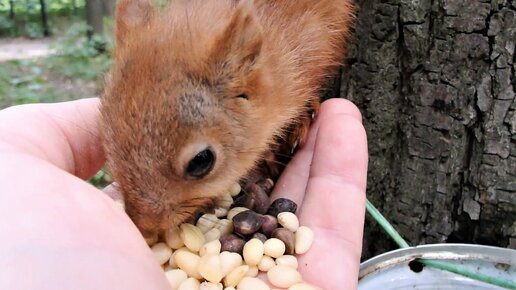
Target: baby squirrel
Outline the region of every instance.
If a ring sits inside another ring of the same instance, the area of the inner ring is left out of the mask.
[[[344,57],[346,39],[354,10],[351,0],[217,0],[174,0],[159,12],[153,5],[151,0],[119,0],[116,13],[116,45],[113,65],[107,80],[101,103],[101,132],[110,170],[125,199],[127,212],[144,236],[148,237],[183,222],[221,195],[234,183],[250,172],[280,137],[285,139],[286,129],[297,123],[300,131],[306,131],[305,115],[310,108],[318,105],[320,87],[336,72]]]

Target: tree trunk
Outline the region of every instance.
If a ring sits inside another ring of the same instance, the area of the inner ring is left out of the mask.
[[[9,6],[10,4],[9,11],[9,18],[12,20],[14,20],[15,16],[14,4],[14,0],[9,0]]]
[[[93,34],[103,34],[104,26],[103,28],[103,23],[104,9],[103,0],[86,0],[86,17],[87,23],[91,28],[90,36]]]
[[[103,3],[103,12],[105,16],[110,16],[110,17],[114,16],[116,4],[116,0],[104,0]]]
[[[44,36],[49,36],[50,34],[50,29],[49,29],[47,16],[46,9],[45,0],[40,0],[40,12],[42,24],[43,32]]]
[[[354,101],[361,109],[368,134],[370,154],[368,196],[372,201],[411,245],[450,242],[474,243],[516,248],[516,79],[515,74],[516,0],[356,0],[359,7],[358,17],[348,56],[348,63],[341,77],[341,96]],[[364,258],[397,248],[372,220],[368,217],[364,242]]]

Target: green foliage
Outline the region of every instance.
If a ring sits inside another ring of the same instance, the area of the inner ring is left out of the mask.
[[[97,88],[103,78],[103,74],[108,70],[111,60],[110,52],[112,45],[112,41],[105,37],[97,36],[87,37],[88,28],[84,22],[71,25],[67,32],[57,40],[53,47],[55,54],[47,58],[36,60],[11,61],[0,64],[0,109],[7,106],[26,103],[62,101],[95,96]]]
[[[89,27],[84,23],[74,23],[64,36],[59,39],[54,47],[56,55],[50,58],[48,64],[49,68],[55,72],[68,77],[72,77],[81,78],[89,80],[96,80],[103,72],[107,71],[111,63],[111,57],[109,53],[112,46],[112,41],[108,38],[98,35],[94,35],[88,38]]]
[[[100,170],[93,176],[93,177],[88,180],[88,182],[98,188],[103,188],[112,183],[112,179],[110,175],[108,174],[104,168]]]
[[[43,36],[40,14],[41,8],[39,0],[14,1],[14,9],[15,15],[14,19],[9,19],[9,10],[10,8],[8,0],[0,0],[0,37],[15,37],[22,36],[32,38],[38,38]],[[76,5],[74,9],[73,0],[45,0],[46,8],[50,29],[54,32],[59,31],[64,27],[63,24],[84,14],[85,0],[75,0]]]

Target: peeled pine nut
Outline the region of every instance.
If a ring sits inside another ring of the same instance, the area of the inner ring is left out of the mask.
[[[219,219],[213,214],[205,214],[201,216],[197,222],[196,225],[203,233],[205,233],[212,229],[218,221]]]
[[[237,290],[233,287],[227,287],[225,288],[223,289],[225,290]]]
[[[178,289],[180,284],[188,278],[186,273],[182,270],[178,269],[174,269],[174,270],[167,271],[166,270],[165,275],[171,286],[173,290],[177,290]]]
[[[265,272],[269,271],[272,267],[276,266],[276,264],[274,260],[269,256],[263,256],[257,267],[260,271]]]
[[[283,265],[293,267],[291,268],[297,269],[298,267],[298,263],[297,258],[291,255],[284,255],[275,259],[275,261],[277,265]]]
[[[285,253],[285,244],[280,240],[276,238],[271,238],[264,242],[264,254],[271,257],[276,258],[280,257],[281,256]]]
[[[294,213],[290,212],[280,212],[277,217],[278,223],[284,227],[285,228],[293,232],[296,232],[299,227],[299,221],[297,217]]]
[[[270,288],[266,283],[261,280],[257,278],[249,277],[244,277],[240,282],[236,288],[238,290],[270,290]]]
[[[219,283],[224,276],[222,272],[220,258],[218,254],[208,254],[200,258],[198,270],[202,277],[208,281],[214,283]]]
[[[310,248],[312,244],[314,239],[314,235],[313,231],[309,228],[305,226],[300,226],[302,227],[299,227],[295,234],[295,250],[296,254],[303,254],[307,252]]]
[[[223,252],[218,256],[220,256],[221,264],[221,268],[224,276],[228,275],[228,274],[236,268],[242,265],[243,261],[242,257],[237,253],[227,252]]]
[[[205,238],[203,234],[199,228],[193,225],[185,223],[180,226],[181,231],[180,235],[184,243],[187,248],[193,251],[198,252],[205,242]]]
[[[233,199],[231,195],[228,193],[227,193],[223,195],[223,197],[216,202],[216,206],[223,208],[227,210],[230,208],[233,203]]]
[[[221,244],[219,240],[214,240],[212,241],[207,243],[203,245],[199,251],[199,254],[201,257],[207,254],[216,254],[216,255],[220,254],[221,246]]]
[[[198,269],[199,263],[201,258],[197,255],[193,253],[186,250],[178,250],[178,251],[174,253],[174,258],[179,268],[185,271],[189,277],[192,277],[198,279],[202,279],[202,277],[199,272]]]
[[[322,290],[319,288],[306,283],[298,283],[288,288],[288,290]]]
[[[227,219],[232,221],[234,216],[241,212],[249,210],[248,208],[244,207],[237,207],[230,209],[227,215]]]
[[[275,286],[282,288],[287,288],[293,285],[301,282],[302,280],[301,274],[295,269],[291,267],[282,265],[278,265],[267,271],[267,275],[269,282]]]
[[[224,285],[226,286],[230,286],[235,287],[242,279],[248,271],[249,270],[249,266],[247,265],[243,265],[236,268],[229,273],[224,279]]]
[[[229,210],[221,207],[218,207],[214,209],[214,213],[218,218],[225,217],[227,215],[228,211]]]
[[[184,246],[184,243],[180,235],[180,231],[179,227],[174,227],[170,229],[168,229],[165,233],[165,241],[167,245],[171,248],[175,250],[180,248]]]
[[[219,240],[221,236],[221,233],[219,229],[213,228],[204,234],[205,238],[205,242],[210,242],[214,240]]]
[[[176,289],[178,290],[200,290],[200,283],[197,279],[193,278],[189,278],[185,280],[178,286],[180,287]]]
[[[172,254],[172,250],[164,243],[157,243],[151,247],[151,249],[155,257],[159,263],[161,265],[165,264],[170,258]]]
[[[233,197],[234,197],[240,193],[241,189],[241,187],[239,183],[236,183],[232,185],[229,189],[229,194]]]
[[[247,277],[256,277],[258,275],[259,271],[258,267],[256,266],[250,266],[248,272],[244,275]]]
[[[253,266],[257,266],[263,256],[264,252],[264,244],[259,240],[254,238],[250,240],[244,245],[243,254],[244,260],[248,265]]]
[[[218,283],[204,282],[200,284],[200,290],[223,290],[223,285],[220,283]]]
[[[214,228],[216,228],[220,230],[222,236],[231,234],[233,231],[233,222],[227,219],[221,219],[215,224]]]

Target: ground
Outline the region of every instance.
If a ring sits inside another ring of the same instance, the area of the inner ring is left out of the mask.
[[[12,39],[0,39],[0,62],[12,60],[30,59],[38,57],[43,57],[47,56],[52,53],[50,46],[53,40],[52,38],[29,40],[31,39],[17,38]]]

